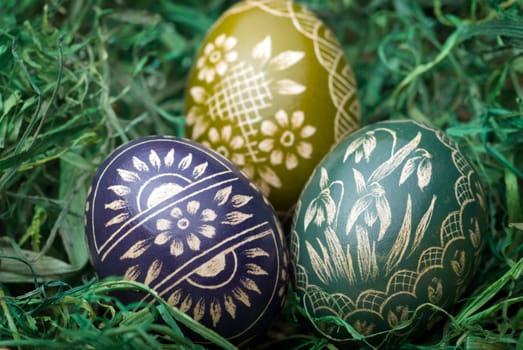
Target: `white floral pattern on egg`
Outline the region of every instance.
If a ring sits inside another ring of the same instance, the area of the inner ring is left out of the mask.
[[[305,182],[316,164],[339,139],[359,127],[359,107],[354,76],[341,48],[333,34],[318,17],[304,8],[289,1],[274,0],[268,1],[252,0],[239,2],[220,17],[207,35],[188,80],[186,102],[187,136],[216,150],[238,165],[261,189],[278,211],[287,212],[295,202]]]
[[[285,297],[288,275],[287,269],[288,259],[284,237],[272,208],[256,186],[229,161],[217,153],[192,141],[178,138],[153,136],[139,139],[126,143],[113,152],[100,167],[92,182],[86,205],[85,224],[92,265],[100,278],[115,275],[148,285],[170,304],[237,344],[249,339],[267,328],[281,308]],[[129,292],[118,294],[124,302],[153,302],[152,296]]]
[[[478,175],[456,143],[439,130],[408,120],[386,121],[369,125],[343,139],[320,163],[307,184],[299,200],[291,232],[291,259],[294,267],[295,287],[303,305],[313,317],[334,316],[346,321],[360,334],[372,337],[368,340],[378,348],[383,340],[385,348],[398,348],[398,343],[411,336],[422,334],[440,316],[435,309],[425,306],[429,303],[448,310],[464,292],[472,279],[481,257],[481,249],[486,230],[486,199]],[[321,328],[333,338],[351,340],[347,331],[338,325],[322,323]],[[385,334],[406,321],[412,321],[387,338]]]

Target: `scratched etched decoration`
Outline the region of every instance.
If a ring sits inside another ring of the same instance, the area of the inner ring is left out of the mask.
[[[293,263],[296,290],[303,304],[312,316],[335,316],[344,320],[362,335],[369,336],[382,331],[388,331],[405,322],[412,321],[411,325],[398,330],[387,341],[389,345],[423,333],[438,320],[439,316],[433,308],[421,305],[428,303],[447,309],[453,305],[467,288],[479,263],[482,244],[486,230],[486,207],[485,195],[477,174],[456,143],[439,130],[411,121],[386,121],[367,126],[343,139],[317,167],[299,200],[291,232],[291,259]],[[344,328],[323,322],[319,327],[333,338],[346,340],[351,339]],[[384,336],[374,336],[373,345],[384,341]]]
[[[224,155],[243,170],[259,187],[279,212],[286,212],[294,205],[304,184],[315,166],[336,141],[359,127],[360,111],[354,75],[335,36],[316,15],[291,1],[272,0],[241,1],[223,14],[210,30],[202,45],[188,79],[185,107],[188,122],[187,135]]]
[[[167,137],[147,137],[130,142],[115,150],[101,166],[93,180],[86,204],[86,233],[89,245],[91,261],[100,278],[115,275],[144,283],[153,289],[163,298],[196,320],[213,329],[236,344],[264,331],[280,310],[286,293],[288,257],[283,235],[271,206],[253,183],[240,172],[238,168],[217,153],[189,140]],[[121,297],[127,302],[135,301],[152,302],[151,297],[130,293]]]

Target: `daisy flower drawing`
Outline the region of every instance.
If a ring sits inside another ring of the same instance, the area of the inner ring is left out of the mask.
[[[206,44],[203,54],[197,61],[197,67],[199,70],[198,79],[210,83],[214,81],[216,74],[223,76],[226,72],[230,63],[236,61],[238,54],[237,52],[232,50],[236,45],[237,41],[236,37],[229,36],[229,37],[224,34],[220,34],[214,41]]]
[[[309,138],[316,132],[316,128],[310,125],[304,125],[304,113],[301,111],[294,111],[290,119],[288,115],[285,111],[280,109],[274,115],[274,121],[268,120],[263,121],[261,125],[261,131],[263,135],[268,137],[260,142],[259,146],[260,150],[269,154],[270,163],[273,165],[279,165],[284,164],[288,170],[293,170],[299,165],[299,158],[310,159],[313,149],[313,145],[305,140]]]

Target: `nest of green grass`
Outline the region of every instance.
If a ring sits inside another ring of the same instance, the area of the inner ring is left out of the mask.
[[[145,348],[202,348],[184,335],[182,324],[222,348],[234,348],[225,340],[170,306],[145,285],[116,279],[97,280],[89,264],[83,228],[83,210],[89,181],[105,157],[120,144],[142,136],[158,134],[184,136],[183,98],[186,78],[206,32],[223,11],[236,2],[228,0],[199,1],[51,0],[2,0],[0,10],[0,348],[140,349]],[[364,125],[387,119],[409,118],[434,125],[458,141],[475,164],[487,190],[490,211],[487,242],[483,262],[466,298],[459,302],[424,339],[403,345],[402,349],[523,349],[523,90],[523,2],[517,0],[425,1],[301,0],[304,5],[318,14],[337,35],[357,77]],[[253,348],[332,349],[344,348],[317,333],[302,321],[308,316],[297,303],[291,290],[281,317]],[[124,289],[140,290],[158,299],[156,305],[124,305],[109,292]]]

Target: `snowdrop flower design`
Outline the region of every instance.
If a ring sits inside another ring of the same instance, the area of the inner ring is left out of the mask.
[[[197,68],[199,69],[198,76],[198,80],[203,80],[209,83],[213,82],[216,74],[223,76],[228,68],[228,64],[234,62],[238,57],[238,52],[231,50],[236,46],[237,38],[230,36],[228,37],[224,34],[220,34],[214,41],[206,44],[203,54],[197,61]]]
[[[295,169],[298,165],[299,161],[299,157],[309,159],[313,150],[312,144],[303,140],[310,137],[316,132],[316,128],[310,125],[304,125],[304,115],[303,111],[294,111],[290,119],[288,115],[285,111],[280,109],[275,114],[275,121],[267,120],[263,121],[261,125],[261,131],[263,135],[268,137],[260,142],[259,146],[260,150],[269,154],[269,160],[272,165],[281,165],[283,162],[288,170]]]
[[[414,152],[418,154],[407,160],[402,170],[399,182],[400,186],[402,184],[416,171],[418,186],[421,190],[428,186],[430,182],[432,174],[432,165],[431,161],[432,155],[426,150],[422,148],[419,148]]]
[[[311,222],[314,222],[317,227],[321,226],[325,221],[329,225],[335,224],[335,218],[337,214],[337,205],[332,196],[331,190],[336,184],[341,188],[342,198],[344,186],[342,182],[338,180],[330,182],[327,170],[323,167],[321,167],[320,188],[320,192],[310,203],[306,211],[304,221],[304,228],[306,231]]]
[[[371,155],[376,146],[376,138],[373,131],[369,131],[359,138],[353,141],[348,147],[344,156],[343,161],[345,162],[350,155],[355,154],[355,162],[358,163],[364,158],[368,162]]]
[[[358,170],[353,169],[354,177],[358,193],[363,195],[356,201],[349,214],[346,227],[346,233],[349,234],[360,216],[363,215],[365,224],[370,228],[379,218],[380,226],[378,237],[378,242],[382,239],[391,223],[392,218],[390,205],[387,199],[385,189],[377,182],[373,182],[367,185],[363,176]]]

